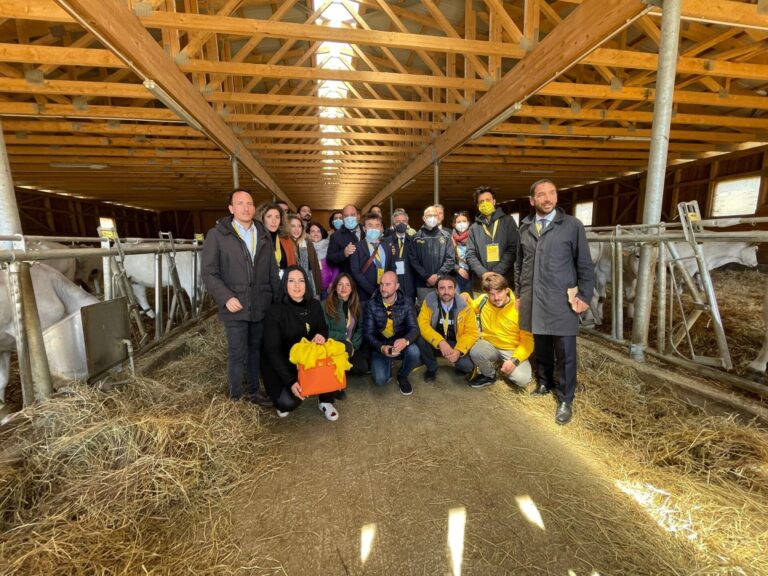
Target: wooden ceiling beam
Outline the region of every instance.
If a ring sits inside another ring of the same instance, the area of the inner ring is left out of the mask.
[[[381,99],[349,99],[333,100],[325,98],[302,96],[287,96],[280,94],[248,94],[231,92],[208,95],[207,100],[212,102],[256,104],[260,106],[271,105],[320,106],[337,106],[395,110],[425,110],[461,113],[465,108],[459,104],[424,103]],[[0,91],[11,93],[34,94],[146,99],[155,97],[139,84],[58,80],[45,80],[38,84],[32,84],[22,78],[0,78]],[[577,97],[601,100],[626,100],[652,102],[655,96],[654,89],[624,86],[618,89],[603,85],[551,82],[538,92],[543,96]],[[686,90],[676,90],[674,96],[675,103],[723,107],[761,109],[768,109],[768,100],[762,96],[750,96],[735,94],[715,94]]]
[[[190,60],[178,66],[182,71],[275,78],[319,80],[336,80],[352,82],[367,82],[409,86],[417,83],[422,86],[462,89],[486,90],[490,87],[486,81],[413,74],[320,69],[307,67],[229,62],[213,62],[206,60]],[[108,50],[70,47],[22,45],[3,43],[0,47],[0,62],[11,62],[29,64],[44,64],[45,68],[71,64],[86,67],[127,68],[125,64]],[[678,59],[677,73],[768,81],[768,64],[733,62],[716,58],[692,58],[683,56]],[[579,64],[654,71],[658,68],[658,56],[652,53],[604,48],[599,48],[583,59]]]
[[[44,117],[69,118],[74,120],[89,119],[109,119],[133,121],[166,122],[180,124],[185,124],[176,114],[166,108],[142,108],[126,106],[91,106],[81,109],[77,109],[71,104],[46,104],[42,106],[34,103],[24,102],[0,102],[0,116],[34,117],[32,118]]]
[[[686,20],[691,20],[713,24],[762,30],[768,30],[768,15],[760,12],[758,5],[730,0],[683,0],[681,17]],[[655,17],[661,15],[661,9],[655,8],[652,13]]]
[[[646,12],[649,8],[637,0],[587,0],[557,27],[460,118],[444,132],[402,172],[372,199],[369,204],[381,202],[438,159],[448,155],[476,132],[494,121],[513,105],[525,100],[601,44],[608,38]],[[587,28],[592,34],[583,34]]]
[[[3,123],[3,130],[7,133],[18,131],[30,133],[40,132],[51,133],[71,133],[86,134],[93,133],[109,135],[126,134],[148,136],[167,136],[193,138],[203,138],[202,134],[196,130],[186,126],[152,125],[144,123],[135,123],[119,122],[113,123],[81,121],[25,120],[5,119]]]
[[[54,145],[42,146],[30,146],[16,145],[7,147],[9,156],[36,155],[52,156],[50,155],[73,156],[130,157],[156,158],[187,158],[210,159],[227,159],[225,153],[219,150],[203,151],[180,149],[166,149],[158,148],[150,149],[105,147],[101,148],[81,147],[58,147]]]
[[[130,67],[146,78],[151,79],[159,86],[202,126],[208,136],[227,153],[238,158],[240,164],[274,194],[290,203],[278,185],[260,164],[244,147],[232,130],[190,83],[184,75],[173,63],[137,18],[122,4],[115,2],[104,2],[100,0],[56,0],[57,4],[64,7],[75,16],[86,29],[107,42],[111,49],[117,50],[119,57],[130,60]],[[175,17],[187,16],[179,14],[166,14]]]
[[[310,126],[317,126],[324,125],[398,129],[442,130],[449,125],[445,122],[429,121],[396,120],[373,118],[353,118],[349,117],[337,118],[323,118],[316,116],[283,115],[277,116],[263,114],[259,115],[232,113],[225,119],[230,122],[241,123],[251,123],[261,125],[274,125],[279,123],[284,124]],[[3,107],[0,103],[0,115]]]
[[[139,149],[144,148],[163,148],[167,150],[178,149],[193,149],[206,150],[216,149],[216,145],[206,139],[193,139],[143,138],[131,138],[110,136],[106,137],[84,136],[68,136],[57,134],[54,138],[48,135],[40,136],[25,135],[21,136],[9,132],[5,137],[7,144],[30,145],[38,145],[43,146],[50,145],[53,141],[58,146],[104,146],[108,147],[117,146],[130,147]]]
[[[154,12],[148,16],[137,17],[146,28],[178,29],[190,32],[226,34],[248,37],[256,35],[273,38],[350,43],[414,50],[418,49],[439,52],[478,55],[496,55],[508,58],[520,58],[525,52],[518,45],[501,43],[398,32],[380,32],[349,28],[338,28],[309,24],[185,13]],[[35,19],[49,21],[72,22],[74,18],[44,0],[4,0],[0,5],[0,17]]]

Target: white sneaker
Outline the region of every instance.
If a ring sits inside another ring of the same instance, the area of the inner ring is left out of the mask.
[[[332,421],[338,420],[339,414],[333,403],[321,402],[319,404],[319,410],[323,413],[327,420]]]
[[[291,412],[283,412],[279,410],[276,410],[277,415],[279,418],[283,418],[287,417],[290,413]]]

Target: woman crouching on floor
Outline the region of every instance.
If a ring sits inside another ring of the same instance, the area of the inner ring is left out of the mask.
[[[305,338],[316,344],[324,344],[329,334],[320,302],[313,298],[306,273],[300,266],[293,265],[286,269],[281,281],[283,297],[281,301],[268,309],[264,322],[264,333],[262,357],[262,375],[267,392],[274,402],[279,417],[285,417],[305,400],[298,381],[298,368],[289,361],[291,348]],[[319,395],[319,408],[328,420],[335,421],[339,415],[333,403],[337,394],[333,392]]]

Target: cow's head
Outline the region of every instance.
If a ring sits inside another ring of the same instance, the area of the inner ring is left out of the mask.
[[[744,248],[741,252],[740,257],[742,262],[745,266],[752,267],[757,267],[758,263],[757,259],[757,255],[758,245],[751,245]]]

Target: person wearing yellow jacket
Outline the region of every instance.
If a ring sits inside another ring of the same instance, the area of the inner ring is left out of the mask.
[[[528,358],[533,351],[533,334],[520,328],[518,312],[514,294],[509,288],[506,278],[498,273],[488,273],[483,276],[482,285],[485,294],[474,300],[472,304],[480,322],[480,337],[470,352],[471,359],[478,368],[478,373],[469,381],[472,388],[483,388],[496,382],[496,365],[500,363],[499,373],[501,377],[521,388],[525,387],[531,379],[532,371]]]
[[[456,372],[467,374],[473,372],[474,366],[469,356],[469,351],[476,343],[479,333],[476,317],[470,305],[460,296],[456,297],[456,280],[453,276],[443,275],[438,278],[435,290],[429,293],[422,303],[418,319],[420,334],[417,342],[426,371],[424,379],[428,382],[435,381],[438,367],[436,356],[436,352],[453,364]]]

